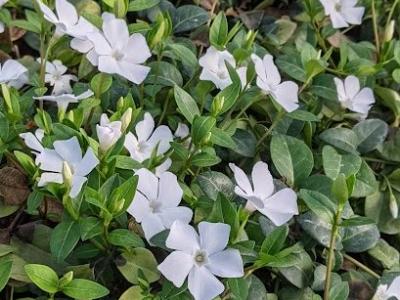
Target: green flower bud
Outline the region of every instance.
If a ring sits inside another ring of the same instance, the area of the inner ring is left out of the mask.
[[[81,15],[85,13],[95,15],[100,15],[101,13],[101,9],[98,3],[92,0],[82,0],[78,2],[76,6],[78,13]]]

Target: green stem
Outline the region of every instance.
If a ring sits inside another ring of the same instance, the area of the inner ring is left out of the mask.
[[[375,0],[372,0],[371,6],[372,12],[372,17],[374,36],[375,40],[376,50],[378,57],[378,62],[379,60],[380,46],[380,42],[378,29],[377,16],[375,6]]]
[[[360,268],[372,276],[378,279],[380,279],[381,276],[375,272],[365,265],[353,258],[347,254],[343,254],[343,256],[344,258]]]
[[[324,300],[329,300],[329,294],[331,283],[332,272],[334,260],[335,252],[336,237],[338,233],[339,225],[343,208],[339,207],[336,214],[332,228],[330,240],[328,257],[326,273],[324,292]]]
[[[279,122],[280,121],[281,121],[285,114],[285,112],[284,110],[280,110],[277,114],[274,120],[269,128],[260,139],[257,143],[256,146],[256,148],[258,148],[266,138],[270,135],[272,131],[276,126]]]
[[[393,15],[394,11],[396,7],[399,2],[399,0],[395,0],[395,2],[394,2],[388,15],[387,21],[386,22],[385,29],[387,29],[388,28]]]
[[[171,88],[168,93],[166,101],[165,101],[162,113],[159,119],[158,126],[160,126],[161,125],[164,118],[167,112],[170,100],[170,99],[172,95],[173,90]]]

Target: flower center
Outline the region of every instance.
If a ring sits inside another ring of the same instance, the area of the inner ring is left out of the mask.
[[[207,253],[203,250],[199,250],[195,252],[193,257],[195,262],[199,267],[202,266],[208,262],[208,260]]]
[[[227,79],[228,77],[228,76],[227,72],[223,70],[219,70],[217,73],[217,76],[221,79]]]
[[[154,213],[159,211],[161,206],[162,205],[158,202],[154,200],[150,200],[149,204],[150,210]]]
[[[334,7],[334,9],[338,12],[340,12],[342,10],[342,6],[341,3],[336,3]]]
[[[122,60],[122,59],[124,55],[122,52],[117,49],[115,49],[114,51],[113,49],[112,56],[113,58],[118,61]]]

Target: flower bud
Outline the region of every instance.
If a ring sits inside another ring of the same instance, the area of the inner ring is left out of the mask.
[[[74,277],[73,271],[70,271],[65,274],[64,275],[60,280],[59,283],[59,287],[61,288],[67,285],[73,280],[73,275]]]
[[[81,15],[85,13],[93,15],[100,15],[101,11],[101,9],[98,3],[92,0],[82,0],[78,2],[76,6],[78,13]]]
[[[386,28],[385,27],[384,38],[384,42],[388,42],[392,40],[395,28],[395,21],[393,20],[392,19]]]
[[[122,125],[121,127],[121,131],[124,132],[127,130],[132,120],[132,111],[133,111],[131,107],[129,107],[124,113],[121,118]]]
[[[63,163],[63,168],[62,172],[64,183],[69,187],[73,186],[72,185],[72,180],[73,174],[71,169],[69,165],[65,160]]]
[[[221,112],[224,105],[225,98],[223,97],[216,97],[212,103],[211,110],[211,115],[215,117]]]
[[[396,197],[392,194],[394,193],[390,193],[390,197],[389,204],[390,211],[393,218],[397,219],[398,215],[398,206]]]
[[[123,208],[125,203],[125,199],[123,198],[118,198],[113,201],[112,202],[110,206],[109,210],[112,215],[116,215],[120,213],[121,212]]]

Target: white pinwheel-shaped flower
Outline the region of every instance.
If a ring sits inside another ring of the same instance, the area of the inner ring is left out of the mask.
[[[211,46],[207,50],[205,54],[199,59],[199,64],[202,68],[200,76],[200,80],[205,80],[213,82],[216,87],[221,90],[232,84],[232,82],[226,63],[229,63],[232,67],[236,68],[236,62],[233,56],[227,50],[221,51],[217,50],[215,47]],[[241,80],[243,89],[246,84],[246,67],[240,67],[236,70]]]
[[[33,97],[34,99],[54,102],[57,104],[59,111],[65,112],[67,108],[70,103],[77,103],[81,100],[91,97],[94,93],[90,90],[89,90],[79,95],[70,94],[50,95],[38,97]]]
[[[143,35],[136,33],[129,36],[128,26],[124,20],[113,18],[107,18],[103,23],[103,32],[94,32],[87,35],[89,39],[94,45],[94,50],[98,57],[97,65],[101,72],[112,74],[117,74],[136,84],[142,83],[149,73],[150,68],[142,65],[147,59],[151,57],[151,52]]]
[[[101,114],[100,124],[96,125],[97,137],[98,135],[99,142],[99,146],[101,150],[101,151],[105,152],[113,146],[118,140],[122,135],[122,122],[120,121],[110,121],[106,114]]]
[[[216,223],[202,222],[198,224],[199,235],[192,226],[176,220],[171,227],[166,243],[167,247],[174,250],[158,267],[161,273],[177,287],[181,287],[188,276],[188,289],[196,300],[210,300],[221,294],[224,290],[224,286],[215,276],[226,278],[236,278],[244,276],[243,263],[239,250],[233,249],[226,249],[229,240],[230,226],[222,223]]]
[[[190,208],[182,206],[178,206],[182,198],[183,192],[178,183],[176,175],[169,172],[163,172],[158,179],[153,173],[146,169],[142,168],[135,173],[139,177],[137,190],[132,203],[127,211],[135,218],[137,222],[141,223],[146,239],[149,240],[155,235],[171,227],[172,223],[176,220],[181,220],[182,222],[189,223],[193,214]]]
[[[79,193],[83,185],[87,180],[87,175],[98,165],[99,161],[91,148],[88,148],[84,156],[82,158],[82,152],[77,137],[73,137],[67,140],[55,141],[54,144],[54,149],[43,149],[36,159],[36,164],[45,172],[41,174],[38,186],[41,187],[46,185],[49,183],[66,183],[70,189],[69,196],[75,198]]]
[[[295,82],[291,81],[287,81],[281,82],[281,77],[278,69],[274,63],[272,55],[266,54],[263,59],[254,54],[251,57],[254,63],[257,76],[256,82],[258,87],[265,92],[273,97],[279,105],[283,107],[285,111],[290,112],[294,111],[299,107],[298,100],[298,86]]]
[[[135,160],[139,162],[143,162],[145,160],[150,158],[153,152],[157,148],[157,155],[161,155],[168,151],[170,147],[170,142],[174,139],[171,130],[167,126],[163,125],[159,126],[154,130],[155,125],[154,120],[150,113],[146,112],[142,121],[138,122],[135,128],[136,136],[133,133],[129,132],[126,136],[124,145],[129,152],[131,157]]]
[[[372,300],[388,300],[393,298],[399,300],[400,298],[400,276],[397,276],[392,282],[389,286],[385,284],[386,285],[382,285],[378,286],[377,290]]]
[[[0,33],[4,32],[5,27],[4,23],[0,22]],[[0,0],[0,9],[5,3],[9,0]]]
[[[72,90],[70,81],[76,81],[78,80],[76,76],[68,74],[64,74],[67,72],[67,67],[63,65],[60,60],[55,60],[52,62],[46,61],[45,72],[46,70],[45,78],[45,82],[50,84],[53,88],[52,94],[55,95],[67,94],[71,94]],[[40,61],[40,57],[38,60]]]
[[[324,8],[326,15],[330,16],[331,21],[334,28],[340,28],[347,27],[351,24],[358,25],[362,23],[362,19],[365,9],[364,7],[356,7],[358,0],[320,0],[320,1]]]
[[[70,35],[76,37],[83,36],[87,30],[88,23],[91,24],[87,20],[79,16],[76,9],[72,4],[65,0],[55,0],[55,8],[57,15],[47,6],[43,4],[41,0],[37,0],[37,1],[45,19],[56,26],[55,36],[61,36],[65,34]]]
[[[359,79],[351,74],[343,81],[338,78],[334,78],[334,83],[335,81],[338,99],[343,107],[348,109],[354,112],[359,113],[366,116],[371,108],[375,101],[374,97],[373,92],[370,88],[365,88],[361,89]]]
[[[256,210],[269,218],[275,225],[279,226],[290,220],[293,216],[298,214],[297,199],[296,193],[291,188],[284,188],[275,192],[275,187],[272,175],[271,174],[266,163],[259,161],[254,165],[251,176],[251,182],[242,169],[231,163],[229,165],[234,174],[235,180],[237,184],[235,188],[235,193],[239,196],[247,200],[246,209],[252,212]]]
[[[0,64],[0,84],[6,84],[11,87],[17,88],[18,89],[22,87],[23,85],[27,83],[28,79],[27,72],[29,71],[22,64],[15,60],[11,59],[9,59],[3,63],[3,65]]]

